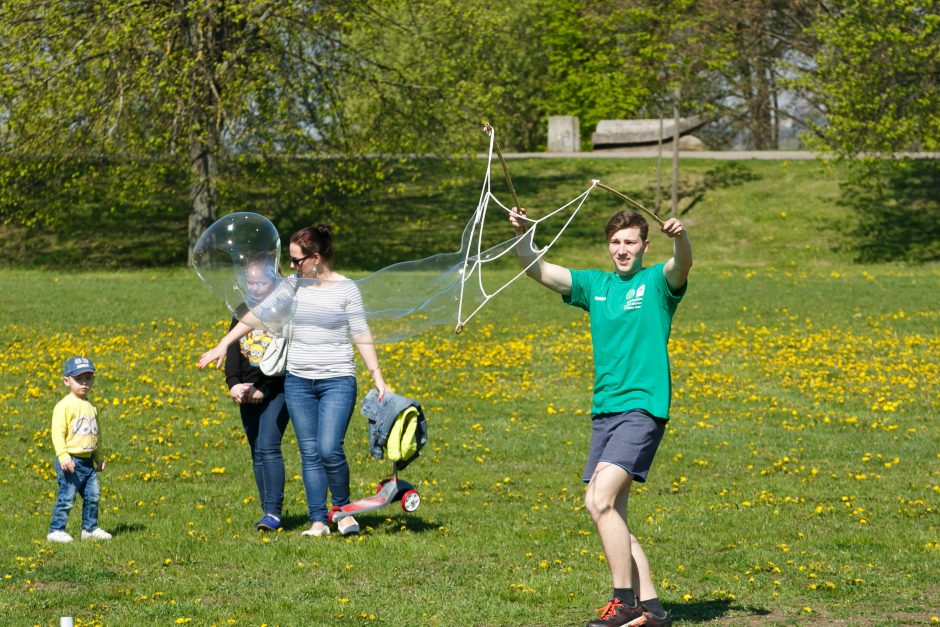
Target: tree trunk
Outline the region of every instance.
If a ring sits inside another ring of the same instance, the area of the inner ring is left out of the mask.
[[[187,0],[178,0],[183,44],[195,61],[191,67],[188,109],[192,112],[195,124],[189,137],[189,148],[191,183],[189,201],[190,207],[187,236],[188,250],[188,261],[191,266],[193,249],[200,236],[216,219],[215,185],[217,173],[217,157],[220,145],[221,129],[219,118],[213,114],[218,103],[215,87],[213,50],[217,49],[210,7],[208,14],[202,13]]]
[[[217,218],[214,186],[217,172],[217,159],[213,150],[204,142],[197,139],[191,140],[190,160],[191,182],[189,202],[190,208],[188,223],[188,262],[191,266],[193,249],[200,236]]]
[[[772,119],[773,123],[772,138],[772,144],[771,148],[775,150],[779,149],[781,136],[779,109],[779,97],[775,71],[770,74],[770,82],[772,98]]]
[[[662,170],[663,148],[663,136],[664,132],[663,115],[662,108],[659,111],[659,128],[657,146],[657,163],[656,182],[655,213],[658,215],[661,209],[662,183]]]
[[[676,87],[673,100],[673,111],[674,125],[672,155],[671,207],[670,210],[670,217],[676,217],[677,213],[678,199],[679,163],[680,116],[679,101],[681,93],[680,89]]]
[[[751,132],[754,148],[758,150],[766,150],[772,147],[772,122],[771,118],[772,104],[771,68],[770,61],[762,50],[753,63],[753,80],[754,90],[751,96],[750,107]]]

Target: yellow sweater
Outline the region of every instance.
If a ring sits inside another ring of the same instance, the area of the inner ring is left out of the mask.
[[[97,416],[97,411],[93,404],[70,393],[55,405],[52,421],[51,433],[56,455],[60,463],[68,461],[71,456],[85,458],[93,457],[96,462],[102,459],[102,452],[98,449],[99,431]]]

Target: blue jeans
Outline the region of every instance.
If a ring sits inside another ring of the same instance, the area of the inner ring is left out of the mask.
[[[265,398],[261,404],[243,404],[239,406],[241,418],[250,448],[254,473],[262,509],[264,514],[272,514],[280,518],[282,511],[284,493],[285,471],[281,445],[283,435],[289,421],[284,392],[280,391],[270,398]]]
[[[357,395],[357,383],[355,377],[349,376],[316,380],[306,379],[287,373],[285,380],[285,391],[290,417],[299,444],[302,466],[302,474],[311,522],[328,522],[326,500],[328,488],[334,508],[344,506],[350,502],[349,468],[343,447],[345,435],[353,412]]]
[[[98,527],[98,506],[100,498],[100,488],[93,458],[72,457],[76,471],[68,473],[62,470],[60,463],[57,458],[54,463],[59,488],[58,497],[53,509],[49,532],[66,531],[69,514],[75,503],[76,495],[80,494],[83,500],[82,515],[82,530],[93,531]]]

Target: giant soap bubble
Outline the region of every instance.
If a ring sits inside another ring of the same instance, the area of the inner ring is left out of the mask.
[[[459,333],[467,322],[489,301],[525,273],[514,251],[525,248],[528,266],[534,265],[558,238],[580,209],[593,187],[537,222],[543,222],[554,217],[563,223],[549,246],[538,250],[534,244],[535,225],[525,234],[483,248],[483,237],[487,203],[493,199],[504,213],[511,211],[488,192],[488,179],[477,210],[464,230],[459,251],[391,265],[366,276],[353,279],[338,275],[330,280],[297,276],[282,277],[278,271],[280,240],[277,230],[267,218],[253,213],[234,213],[220,219],[202,234],[193,251],[193,266],[201,279],[222,298],[232,315],[254,326],[264,326],[276,334],[295,338],[314,329],[349,332],[356,341],[395,342],[409,338],[432,326],[449,325]],[[318,305],[327,301],[338,302],[322,290],[336,288],[354,296],[345,300],[343,310]],[[483,265],[488,266],[496,282],[484,281]],[[506,227],[504,222],[496,233],[496,238]],[[249,310],[256,320],[246,315]]]
[[[295,305],[293,284],[278,273],[280,254],[280,237],[272,223],[264,217],[254,213],[241,212],[227,215],[213,223],[201,236],[194,247],[192,258],[194,269],[202,281],[223,299],[230,312],[241,319],[248,309],[272,332],[280,333],[291,320]]]
[[[283,277],[279,274],[280,238],[274,225],[265,217],[254,213],[234,213],[220,219],[209,227],[198,240],[193,252],[194,269],[203,282],[222,298],[232,315],[252,324],[244,315],[249,309],[263,326],[280,335],[293,336],[304,324],[328,328],[348,323],[351,329],[360,328],[363,320],[367,321],[372,341],[379,343],[395,342],[409,338],[432,326],[443,325],[459,328],[459,312],[461,304],[469,312],[486,300],[480,282],[467,282],[466,269],[477,257],[485,259],[506,252],[506,244],[474,255],[469,255],[470,237],[465,232],[461,251],[395,264],[363,277],[328,281],[315,278]],[[341,282],[352,282],[361,297],[361,308],[312,318],[295,319],[296,303],[309,288],[330,288]]]

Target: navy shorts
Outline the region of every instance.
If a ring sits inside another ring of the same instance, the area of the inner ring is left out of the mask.
[[[667,420],[656,418],[642,410],[631,410],[624,412],[592,415],[592,433],[589,453],[582,480],[586,482],[590,482],[598,462],[605,462],[617,465],[633,476],[635,481],[645,482],[655,454],[664,434]]]

